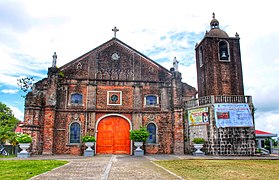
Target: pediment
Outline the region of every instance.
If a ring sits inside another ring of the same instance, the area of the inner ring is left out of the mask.
[[[64,74],[66,78],[75,79],[105,80],[115,80],[140,81],[165,81],[171,78],[172,75],[170,71],[160,65],[146,56],[129,46],[116,38],[114,38],[109,41],[92,50],[76,59],[64,65],[60,69]]]

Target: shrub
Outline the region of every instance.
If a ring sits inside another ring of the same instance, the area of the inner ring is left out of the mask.
[[[31,143],[32,141],[32,137],[30,135],[26,134],[18,134],[16,138],[16,141],[19,143]]]
[[[262,153],[262,150],[259,148],[257,148],[255,152],[256,153]]]
[[[192,142],[195,144],[204,144],[205,142],[204,138],[194,138]]]
[[[130,139],[135,141],[136,142],[145,142],[147,139],[149,135],[149,133],[146,128],[141,127],[139,130],[132,130],[130,133]]]
[[[94,136],[93,136],[85,135],[87,136],[83,136],[82,139],[83,142],[95,142],[96,141]]]

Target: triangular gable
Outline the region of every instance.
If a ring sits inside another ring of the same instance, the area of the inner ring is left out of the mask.
[[[162,66],[128,45],[116,38],[112,38],[112,39],[106,42],[72,61],[59,68],[65,75],[67,77],[73,79],[112,80],[143,81],[164,82],[170,80],[172,76],[171,72]],[[113,59],[114,54],[119,55],[119,59]]]
[[[61,70],[65,68],[70,65],[70,64],[75,63],[83,59],[91,54],[95,51],[97,51],[105,48],[112,45],[114,43],[118,43],[123,46],[139,55],[140,56],[141,56],[145,59],[149,60],[150,62],[171,74],[170,70],[167,69],[153,60],[148,57],[135,49],[128,45],[122,41],[116,38],[112,38],[112,39],[108,41],[93,49],[77,58],[64,65],[60,67]]]

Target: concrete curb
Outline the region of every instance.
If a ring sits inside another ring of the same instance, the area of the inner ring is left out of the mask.
[[[184,178],[183,178],[180,176],[179,176],[176,174],[161,166],[152,161],[150,161],[151,163],[160,168],[164,170],[170,174],[178,178],[179,179],[184,180]]]

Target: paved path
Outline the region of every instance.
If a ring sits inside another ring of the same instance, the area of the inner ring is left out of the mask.
[[[35,180],[39,180],[43,179],[50,180],[57,180],[61,179],[66,180],[76,179],[83,180],[87,179],[110,180],[135,180],[139,179],[144,180],[144,179],[153,180],[153,179],[168,180],[182,179],[182,178],[153,163],[153,161],[158,160],[185,159],[278,159],[279,161],[279,156],[246,157],[224,156],[209,156],[197,157],[189,155],[147,155],[143,157],[138,157],[126,155],[99,155],[92,157],[75,156],[67,155],[56,155],[52,156],[32,156],[27,159],[22,160],[47,159],[69,160],[69,163],[63,166],[57,168],[53,170],[37,176],[30,179]],[[19,159],[17,158],[9,158],[12,159]]]
[[[70,163],[46,173],[30,178],[33,180],[50,179],[50,180],[54,179],[57,180],[61,179],[65,180],[78,179],[83,180],[83,179],[114,180],[133,180],[140,179],[159,180],[174,180],[179,178],[151,162],[151,161],[156,159],[148,156],[142,157],[138,157],[126,155],[98,155],[93,157],[82,157],[73,159],[68,156],[62,157],[56,156],[56,159],[70,160]],[[40,157],[35,158],[40,160]],[[54,157],[50,158],[53,159]]]

